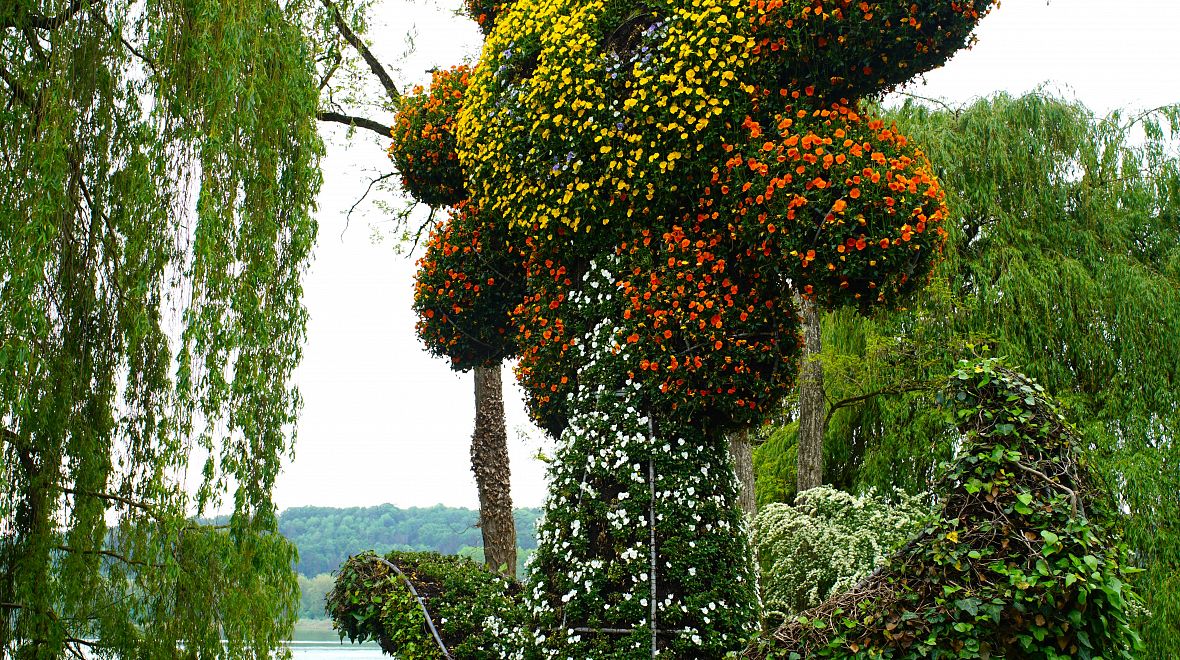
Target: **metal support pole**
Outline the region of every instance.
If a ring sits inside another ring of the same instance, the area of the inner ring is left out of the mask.
[[[650,497],[649,512],[650,556],[651,567],[650,580],[650,594],[651,651],[653,660],[658,652],[657,597],[657,556],[655,527],[656,523],[655,507],[656,503],[656,490],[654,468],[654,456],[655,448],[654,425],[649,414],[649,439],[651,443],[651,454],[649,454],[649,487]]]

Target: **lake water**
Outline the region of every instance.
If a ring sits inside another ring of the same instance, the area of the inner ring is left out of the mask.
[[[378,646],[371,644],[358,645],[346,642],[342,644],[337,641],[292,641],[290,646],[294,660],[367,660],[386,659],[390,657],[383,654]]]
[[[294,639],[289,643],[294,660],[375,660],[379,658],[389,659],[389,656],[384,655],[376,643],[354,644],[347,641],[341,642],[337,633],[326,620],[301,620],[296,623]]]

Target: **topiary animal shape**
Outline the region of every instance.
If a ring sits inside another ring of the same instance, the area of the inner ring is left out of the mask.
[[[1105,500],[1078,454],[1079,438],[1038,384],[991,358],[963,365],[951,378],[942,398],[964,439],[957,457],[941,478],[941,518],[892,557],[867,580],[779,627],[772,636],[747,651],[747,658],[841,657],[902,658],[952,657],[961,658],[1133,658],[1142,645],[1130,624],[1131,611],[1140,601],[1128,585],[1128,558],[1106,525],[1110,514],[1092,507]]]

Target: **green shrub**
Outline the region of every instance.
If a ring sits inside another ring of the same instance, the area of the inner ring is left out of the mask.
[[[920,531],[933,515],[923,496],[911,496],[900,493],[896,505],[875,494],[854,496],[826,485],[800,493],[794,505],[776,503],[763,507],[754,521],[755,542],[761,571],[760,584],[765,617],[769,622],[816,607],[833,594],[846,591],[867,577],[910,538]]]
[[[522,619],[518,585],[465,558],[432,553],[390,552],[384,559],[399,568],[414,586],[421,597],[441,638],[453,657],[476,660],[502,657],[500,645],[522,646],[519,641],[511,638]],[[385,652],[402,660],[412,660],[444,657],[429,628],[421,607],[400,576],[373,553],[367,552],[350,558],[341,568],[333,589],[327,598],[329,614],[342,639],[347,636],[353,642],[376,640]]]

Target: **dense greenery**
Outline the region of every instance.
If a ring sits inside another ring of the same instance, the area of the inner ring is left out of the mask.
[[[1153,614],[1139,622],[1151,658],[1180,654],[1180,538],[1170,532],[1180,524],[1180,448],[1177,444],[1180,348],[1180,172],[1177,135],[1180,111],[1170,107],[1131,116],[1118,113],[1102,119],[1076,103],[1033,94],[1019,99],[1001,95],[958,109],[933,109],[908,103],[890,115],[932,155],[956,223],[949,223],[948,258],[924,296],[910,309],[865,319],[842,312],[827,315],[823,322],[825,375],[831,420],[825,440],[825,482],[853,492],[900,487],[914,493],[926,489],[938,463],[948,457],[954,441],[930,403],[924,384],[983,341],[1018,363],[1066,403],[1065,413],[1087,440],[1082,446],[1097,476],[1132,513],[1118,521],[1144,573],[1135,577]],[[761,501],[788,501],[793,495],[793,423],[778,426],[756,455]]]
[[[522,646],[520,640],[505,636],[506,629],[518,629],[524,618],[517,584],[465,558],[444,556],[433,553],[392,552],[382,558],[372,553],[359,554],[342,566],[334,588],[328,597],[328,609],[340,636],[358,642],[375,639],[386,653],[407,660],[444,657],[440,642],[453,657],[468,660],[488,660],[501,657],[501,649]],[[391,564],[403,573],[398,575]]]
[[[866,578],[891,555],[926,526],[933,514],[925,496],[910,496],[897,492],[897,503],[875,494],[854,496],[827,486],[822,486],[801,493],[793,505],[777,503],[761,508],[754,522],[754,535],[759,566],[764,625],[773,625],[785,616],[799,613],[817,606],[834,594],[845,592]]]
[[[1108,498],[1076,451],[1080,438],[1037,383],[1007,369],[994,358],[962,364],[939,395],[949,420],[962,436],[954,461],[946,466],[936,488],[941,506],[938,520],[889,559],[884,568],[850,590],[786,622],[755,656],[761,657],[865,657],[924,658],[936,653],[957,658],[1134,658],[1143,645],[1130,624],[1140,599],[1128,585],[1127,552],[1107,526],[1112,512],[1104,504]]]
[[[392,550],[405,551],[430,551],[448,555],[457,554],[478,557],[481,543],[480,531],[474,524],[479,520],[478,512],[470,509],[439,506],[427,508],[400,508],[387,504],[381,506],[348,508],[300,507],[285,510],[279,517],[279,530],[298,548],[299,561],[296,566],[299,573],[309,578],[337,570],[349,556],[370,550],[383,554]],[[530,551],[536,548],[535,522],[540,513],[539,509],[519,509],[515,512],[521,550]]]
[[[0,4],[0,528],[0,655],[19,657],[123,657],[170,657],[180,650],[203,657],[265,657],[289,636],[297,605],[293,546],[279,536],[271,492],[282,461],[290,452],[299,397],[290,380],[301,353],[307,315],[299,299],[317,225],[311,215],[319,185],[320,142],[315,123],[317,88],[308,47],[294,17],[306,2],[191,0],[8,0]],[[234,513],[223,528],[196,525],[190,517],[226,501]]]

